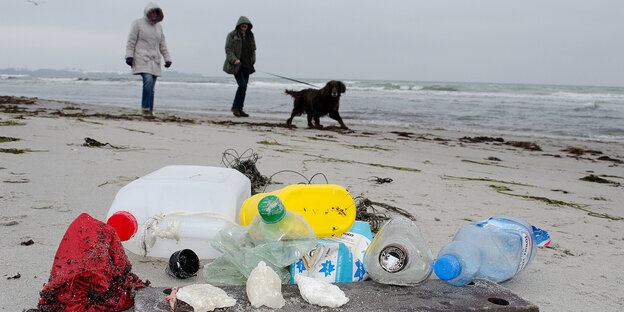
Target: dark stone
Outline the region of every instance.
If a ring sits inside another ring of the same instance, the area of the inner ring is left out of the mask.
[[[338,309],[310,305],[302,298],[296,285],[282,285],[282,291],[286,304],[280,311],[338,310],[359,312],[366,311],[520,311],[536,312],[540,309],[532,303],[521,298],[503,286],[487,280],[475,280],[474,284],[460,287],[450,285],[442,280],[429,280],[420,286],[404,287],[381,284],[371,281],[337,284],[349,299],[348,303]],[[167,288],[159,288],[148,287],[137,290],[135,298],[134,312],[170,312],[169,303],[165,300]],[[253,308],[248,301],[245,286],[225,286],[221,288],[230,296],[237,300],[237,304],[230,308],[217,311],[274,311],[265,307],[258,309]],[[190,311],[187,306],[181,306],[175,311]]]

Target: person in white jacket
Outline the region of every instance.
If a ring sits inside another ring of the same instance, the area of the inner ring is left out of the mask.
[[[145,8],[143,17],[138,19],[133,22],[128,37],[126,48],[126,63],[132,67],[133,74],[141,74],[143,81],[142,101],[141,105],[143,114],[153,116],[154,88],[157,77],[161,75],[161,55],[164,57],[166,69],[170,67],[172,62],[166,43],[164,34],[160,23],[163,19],[164,15],[160,7],[154,3],[150,2]]]

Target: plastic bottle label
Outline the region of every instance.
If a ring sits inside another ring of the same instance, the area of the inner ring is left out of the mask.
[[[494,218],[491,218],[474,224],[478,226],[490,229],[498,230],[517,235],[521,238],[521,255],[520,262],[518,266],[517,271],[518,272],[522,270],[527,266],[532,254],[533,250],[532,238],[527,228],[520,224],[510,220]]]

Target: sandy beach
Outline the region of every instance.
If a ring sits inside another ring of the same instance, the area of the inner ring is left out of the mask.
[[[259,156],[257,168],[265,176],[274,175],[267,191],[306,181],[300,175],[282,170],[299,172],[308,178],[321,172],[330,183],[344,186],[351,194],[404,209],[414,215],[434,255],[450,240],[461,225],[495,216],[506,215],[520,217],[549,232],[552,242],[549,247],[539,249],[534,261],[516,277],[501,284],[540,307],[540,311],[620,311],[624,305],[624,197],[624,144],[618,143],[531,137],[519,137],[448,131],[440,129],[399,128],[347,123],[351,130],[339,130],[335,121],[323,117],[324,130],[306,129],[304,116],[294,119],[295,128],[286,128],[283,120],[247,118],[159,111],[156,105],[154,118],[144,118],[135,110],[44,100],[0,98],[0,184],[1,286],[5,298],[0,303],[1,311],[20,311],[37,307],[40,291],[48,279],[56,250],[69,224],[83,212],[103,221],[117,192],[130,181],[168,165],[223,166],[222,153],[230,148],[241,154],[250,149]],[[158,287],[171,287],[203,282],[201,276],[186,280],[177,280],[165,273],[165,261],[128,254],[134,273]],[[100,147],[84,147],[85,137],[111,144]],[[391,178],[392,182],[379,184],[377,178]],[[316,176],[313,183],[326,183],[322,176]]]

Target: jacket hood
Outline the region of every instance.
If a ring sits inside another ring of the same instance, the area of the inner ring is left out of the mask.
[[[162,21],[164,17],[164,15],[160,7],[156,4],[152,2],[151,2],[146,5],[144,12],[145,16],[145,17],[151,24],[155,24]],[[155,11],[157,14],[156,18],[154,19],[151,18],[150,15],[152,11]]]
[[[247,17],[241,15],[237,22],[235,29],[239,29],[239,26],[242,24],[247,24],[249,25],[248,30],[251,30],[253,27],[252,23],[250,21]]]

